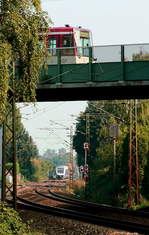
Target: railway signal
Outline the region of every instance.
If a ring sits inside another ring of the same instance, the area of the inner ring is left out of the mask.
[[[83,145],[85,150],[86,148],[88,151],[89,147],[89,143],[85,142]]]
[[[85,166],[87,163],[87,152],[89,149],[89,143],[87,142],[86,141],[83,145],[85,152]]]
[[[88,174],[88,165],[87,163],[84,167],[84,173]]]
[[[80,169],[80,172],[83,172],[84,171],[84,167],[81,165],[79,169]]]
[[[84,174],[84,178],[86,182],[86,186],[87,185],[88,177],[88,172],[89,174],[88,168],[88,164],[84,165],[84,172],[83,170]]]

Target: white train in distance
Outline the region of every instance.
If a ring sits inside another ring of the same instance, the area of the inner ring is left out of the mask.
[[[56,169],[56,178],[61,179],[68,179],[69,177],[69,171],[68,166],[62,166],[64,165],[60,166],[57,166]]]
[[[59,165],[61,166],[56,166],[55,170],[51,173],[50,171],[49,174],[49,180],[50,178],[57,179],[69,179],[70,173],[70,169],[72,169],[68,166],[64,165]],[[73,178],[79,178],[79,172],[78,167],[74,167],[73,172]]]

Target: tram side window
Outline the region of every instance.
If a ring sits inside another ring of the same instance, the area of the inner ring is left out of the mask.
[[[62,39],[62,47],[66,48],[62,50],[62,55],[65,56],[70,56],[74,55],[74,51],[73,48],[70,47],[73,47],[73,39],[72,35],[64,35]]]
[[[56,54],[56,38],[50,38],[49,41],[49,51],[51,55],[55,56]]]
[[[87,56],[88,58],[89,54],[89,48],[87,48],[91,45],[90,44],[89,38],[81,38],[82,54],[82,56]]]
[[[73,47],[73,44],[72,35],[65,35],[64,37],[63,35],[62,47]]]

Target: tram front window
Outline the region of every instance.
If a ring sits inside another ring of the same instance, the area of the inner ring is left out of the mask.
[[[63,49],[62,51],[62,55],[65,56],[73,55],[74,53],[73,52],[73,48],[69,48],[72,47],[73,47],[73,39],[72,35],[64,35],[62,39],[62,47],[67,48],[69,49]]]
[[[65,35],[63,36],[62,47],[73,47],[72,35]]]
[[[82,56],[84,56],[88,57],[89,55],[89,48],[88,47],[90,46],[90,42],[88,38],[81,38],[82,54]]]
[[[57,172],[60,174],[63,174],[64,172],[64,168],[58,168]]]

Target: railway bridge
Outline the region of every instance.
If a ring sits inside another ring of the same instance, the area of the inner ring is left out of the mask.
[[[57,49],[56,55],[54,61],[51,65],[51,54],[47,55],[45,59],[48,67],[41,69],[38,87],[36,91],[37,97],[37,101],[48,101],[71,100],[84,100],[107,99],[122,99],[149,98],[149,44],[133,44],[129,45],[98,46],[86,48],[89,58],[87,62],[73,64],[70,58],[70,63],[65,63],[65,56],[63,56],[63,49]]]

